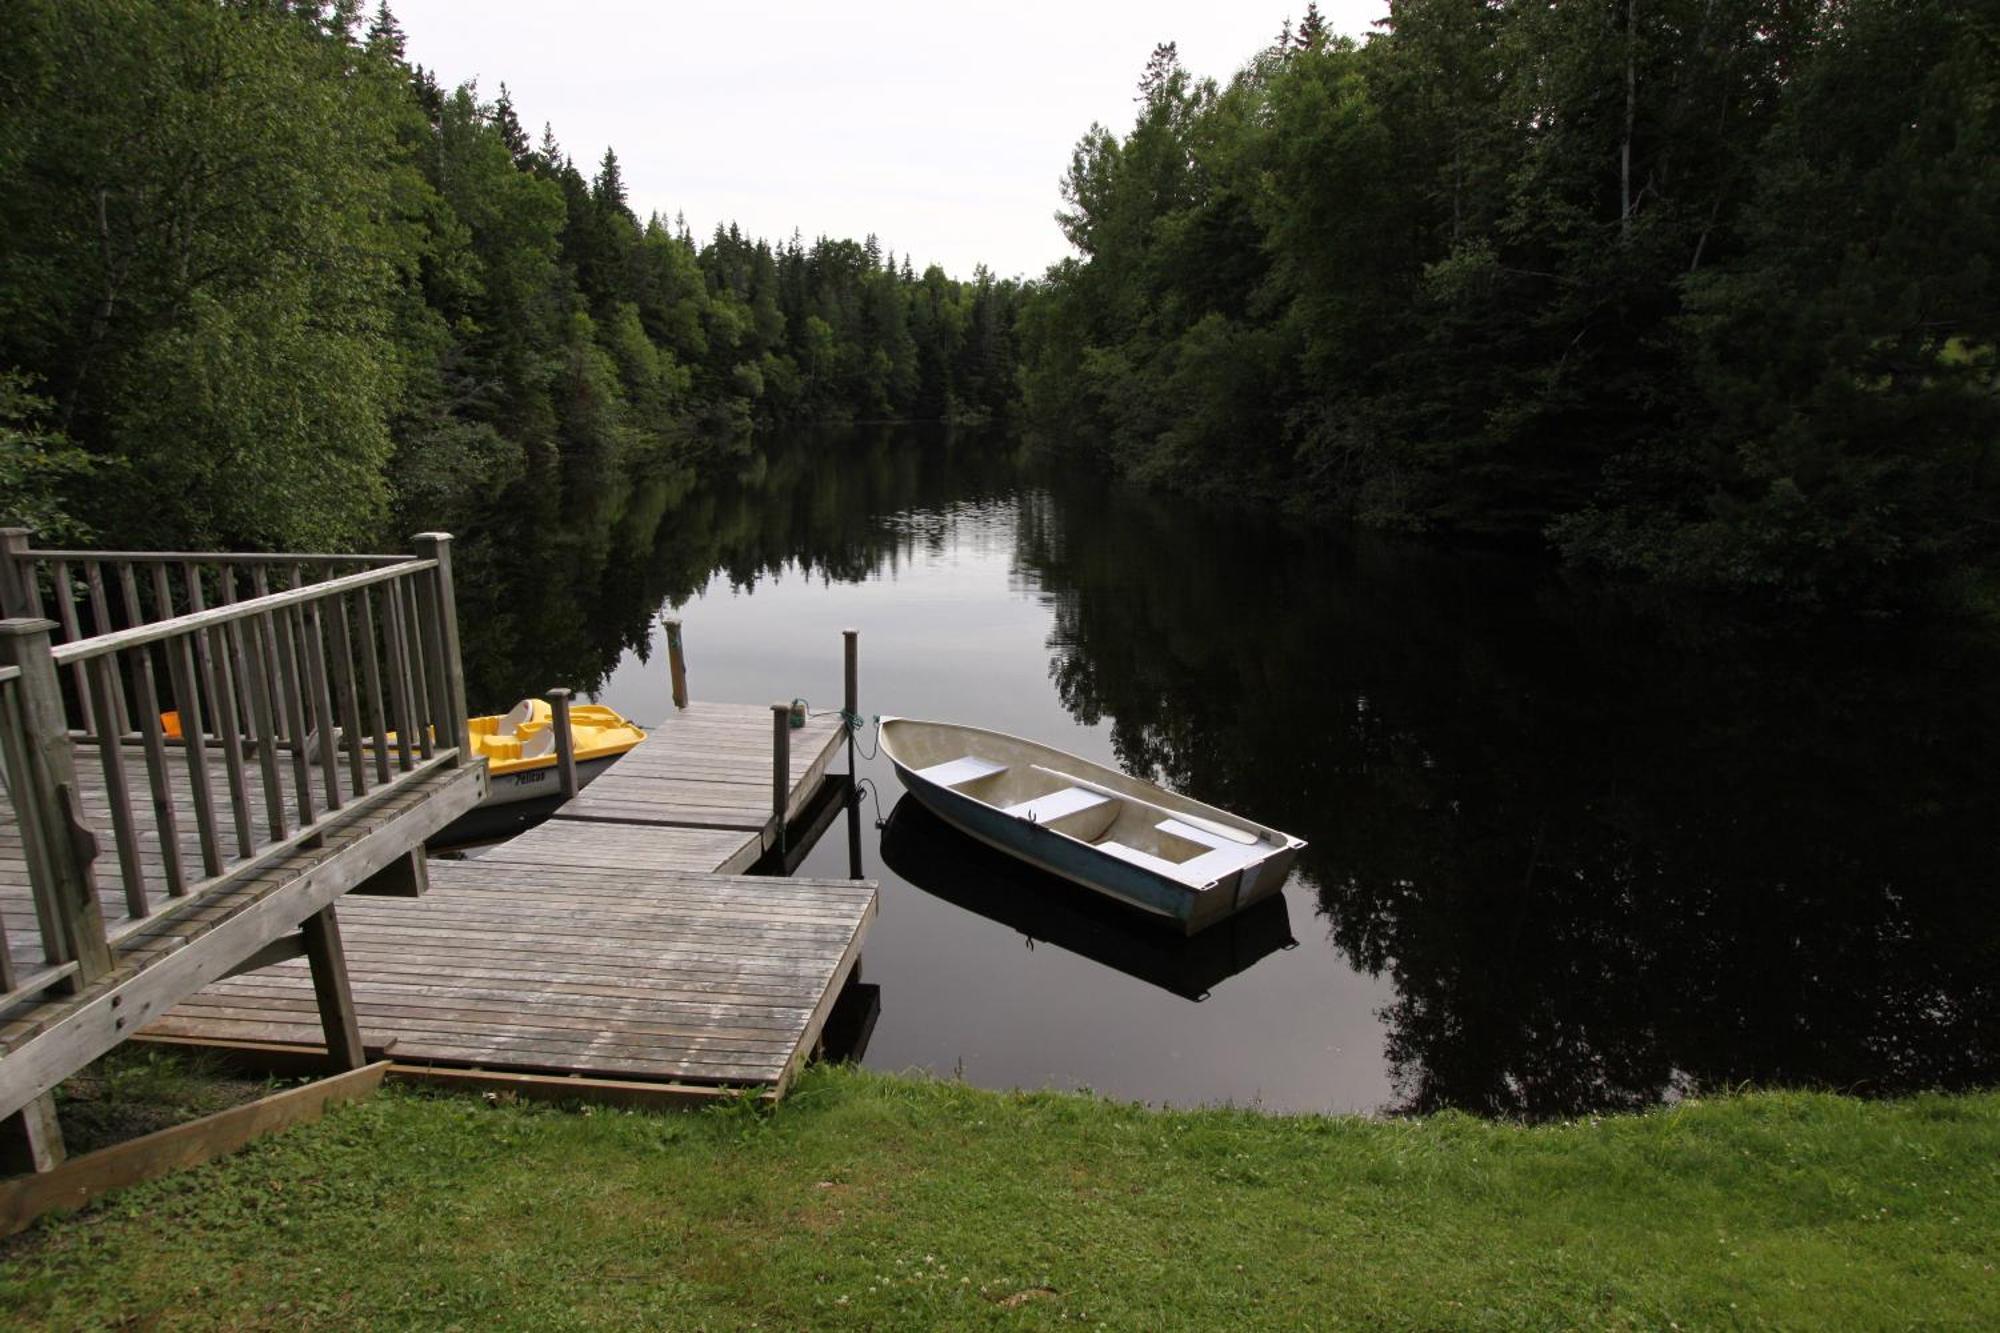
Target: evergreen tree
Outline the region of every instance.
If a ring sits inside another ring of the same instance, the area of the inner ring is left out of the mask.
[[[381,0],[367,31],[366,46],[371,53],[392,61],[402,61],[405,56],[405,38],[400,25],[390,10],[387,0]]]
[[[493,107],[493,123],[517,168],[527,171],[532,163],[532,150],[525,132],[516,114],[507,85],[502,81],[499,90],[499,95]]]

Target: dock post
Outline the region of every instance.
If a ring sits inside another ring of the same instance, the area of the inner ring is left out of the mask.
[[[676,617],[662,618],[667,640],[672,698],[675,708],[685,710],[688,705],[686,671],[681,620]]]
[[[861,794],[857,779],[856,737],[860,726],[858,707],[858,629],[847,628],[842,631],[843,643],[844,688],[842,721],[846,732],[849,785],[848,834],[850,878],[863,879],[859,809]]]
[[[22,734],[9,743],[8,768],[13,795],[47,963],[75,962],[77,970],[57,984],[71,994],[112,969],[113,959],[91,870],[98,846],[78,807],[74,753],[49,636],[57,624],[46,619],[20,618],[0,621],[0,664],[20,667],[18,713]]]
[[[775,702],[771,704],[773,731],[773,785],[772,789],[773,815],[776,826],[776,845],[781,855],[785,854],[787,837],[786,823],[790,791],[790,702]]]
[[[0,613],[11,618],[31,617],[37,614],[30,592],[34,579],[34,570],[28,554],[30,539],[30,530],[20,527],[0,527]]]
[[[343,951],[334,905],[330,904],[301,923],[304,947],[329,1059],[335,1069],[343,1071],[361,1068],[367,1061]]]
[[[858,629],[848,628],[842,630],[844,677],[843,722],[847,730],[848,752],[850,777],[855,775],[855,734],[859,726],[858,703]]]
[[[865,878],[862,857],[861,817],[860,812],[861,791],[850,779],[847,808],[847,826],[850,878],[857,880]]]
[[[473,762],[469,731],[469,718],[457,620],[451,558],[452,534],[439,532],[418,533],[413,541],[418,558],[436,560],[437,566],[428,585],[431,601],[424,607],[424,585],[419,585],[420,604],[436,621],[423,629],[425,637],[438,658],[437,668],[441,677],[433,686],[439,696],[435,706],[444,716],[436,722],[441,739],[448,738],[456,753],[452,766],[461,768]]]
[[[552,707],[551,729],[555,740],[556,761],[560,794],[565,801],[575,798],[579,789],[575,764],[574,745],[570,714],[571,691],[565,687],[549,690],[546,696]]]

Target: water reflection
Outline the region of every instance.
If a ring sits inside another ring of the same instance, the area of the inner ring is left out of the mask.
[[[587,500],[568,506],[548,501],[563,489],[528,485],[465,533],[457,559],[468,689],[475,707],[498,706],[561,682],[594,694],[626,653],[648,654],[654,619],[664,604],[682,604],[721,574],[731,587],[748,587],[781,568],[827,582],[856,583],[894,570],[909,553],[947,540],[939,526],[909,522],[908,514],[1010,496],[1018,474],[1013,451],[985,439],[929,431],[915,447],[908,433],[878,430],[837,439],[804,433],[772,448],[720,449],[693,464],[659,467],[632,477],[592,478],[568,488]]]
[[[1405,1106],[1535,1115],[1651,1103],[1686,1085],[1796,1081],[1876,1092],[1992,1079],[2000,935],[1990,900],[1996,877],[1995,679],[1988,654],[1966,643],[1858,628],[1803,639],[1753,635],[1742,626],[1646,623],[1532,565],[1368,541],[1340,546],[1122,492],[1104,492],[1088,525],[1054,494],[1023,522],[1023,558],[1057,594],[1055,682],[1078,717],[1109,716],[1120,762],[1225,806],[1242,806],[1311,840],[1303,862],[1340,949],[1396,984],[1385,1037]]]
[[[1097,895],[1030,867],[967,837],[906,796],[898,801],[881,833],[880,851],[884,864],[907,882],[958,907],[1019,931],[1028,947],[1050,944],[1194,1002],[1207,1000],[1214,988],[1276,951],[1296,946],[1283,895],[1271,898],[1192,937],[1183,936]]]
[[[864,626],[864,646],[893,642],[894,669],[864,667],[864,707],[945,714],[1045,738],[1306,837],[1286,931],[1386,986],[1375,1037],[1400,1106],[1537,1116],[1652,1103],[1681,1089],[1741,1082],[1801,1082],[1874,1092],[1991,1082],[1996,1071],[2000,917],[1990,906],[2000,866],[2000,672],[1983,644],[1886,626],[1797,635],[1688,616],[1641,616],[1532,562],[1296,529],[1262,516],[1148,496],[1078,476],[1030,476],[992,441],[878,434],[845,441],[803,437],[729,460],[720,477],[646,477],[588,512],[470,542],[466,638],[475,698],[498,703],[561,681],[591,688],[648,643],[651,616],[690,597],[691,657],[699,669],[721,596],[758,588],[747,635],[769,640],[807,604]],[[899,814],[882,847],[891,874],[1009,927],[1184,994],[1188,985],[1114,959],[1107,932],[1019,918],[1022,901],[965,858],[925,854],[923,832]],[[1281,995],[1280,958],[1261,955],[1218,992],[1229,1020],[1270,1061],[1285,1024],[1343,1022]],[[943,1032],[997,1021],[964,974],[942,966],[885,984],[882,1046],[903,1014]],[[697,679],[696,694],[758,700],[783,694],[738,672]],[[1009,568],[998,591],[951,571],[993,558]],[[1293,1033],[1284,1059],[1328,1058],[1311,1033]],[[904,914],[935,933],[957,929],[915,904]],[[1015,669],[1024,658],[1047,670],[1043,697]],[[1220,1027],[1198,1058],[1224,1068]],[[1178,1023],[1167,1011],[1133,1010],[1135,1024]],[[890,933],[899,950],[950,949]],[[1155,1096],[1141,1069],[1123,1089]]]

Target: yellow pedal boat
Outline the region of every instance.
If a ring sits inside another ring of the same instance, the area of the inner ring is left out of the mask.
[[[547,816],[561,801],[550,705],[541,699],[524,699],[506,714],[469,718],[469,731],[473,753],[488,760],[489,793],[486,799],[427,841],[434,848],[483,842],[509,835]],[[571,705],[570,716],[579,788],[586,785],[646,738],[645,731],[607,706]]]
[[[524,699],[506,714],[469,718],[469,730],[473,754],[487,759],[491,791],[484,805],[502,804],[551,794],[557,789],[555,738],[551,705],[541,699]],[[644,731],[607,706],[583,704],[570,707],[570,721],[579,786],[587,783],[645,739]]]

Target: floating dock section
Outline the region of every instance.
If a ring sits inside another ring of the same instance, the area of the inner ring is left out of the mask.
[[[834,1003],[855,971],[878,898],[870,882],[741,876],[778,846],[780,795],[789,822],[811,803],[845,734],[838,717],[820,717],[789,731],[782,789],[774,761],[773,713],[768,707],[693,703],[677,711],[546,823],[462,860],[433,859],[422,896],[349,898],[340,907],[347,968],[367,1052],[394,1060],[393,1076],[537,1095],[668,1103],[742,1094],[780,1097],[817,1044]],[[174,1008],[143,1034],[154,1039],[227,1051],[268,1064],[310,1060],[324,1049],[310,975],[303,962],[286,962],[214,983]]]

